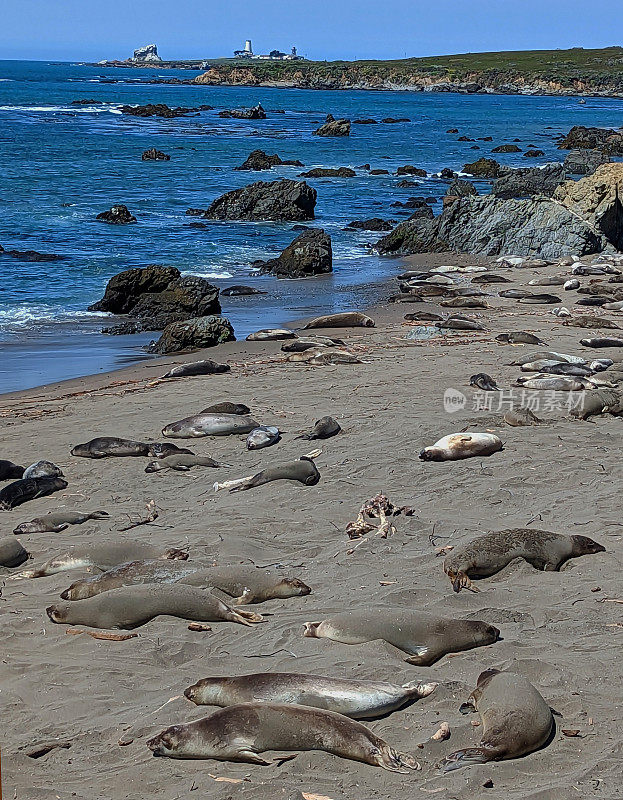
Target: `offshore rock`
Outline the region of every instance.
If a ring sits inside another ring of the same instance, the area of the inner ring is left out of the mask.
[[[257,182],[245,187],[228,192],[215,200],[203,215],[207,218],[218,220],[244,220],[301,221],[313,219],[317,192],[305,182],[284,179],[272,182]]]

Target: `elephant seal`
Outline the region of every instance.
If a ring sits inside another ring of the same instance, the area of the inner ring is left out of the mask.
[[[244,285],[234,285],[220,290],[220,296],[246,296],[258,294],[266,294],[268,292]]]
[[[492,644],[498,640],[500,631],[493,626],[481,621],[445,619],[420,611],[393,609],[376,609],[361,611],[343,612],[323,621],[305,623],[304,636],[314,638],[326,638],[349,645],[378,640],[383,640],[409,655],[405,662],[419,666],[430,666],[447,654]]]
[[[64,512],[53,512],[41,517],[36,518],[28,522],[22,523],[15,528],[13,532],[15,535],[48,532],[52,532],[57,533],[63,531],[71,525],[80,525],[89,520],[109,519],[110,515],[105,511],[83,512],[68,511]]]
[[[562,276],[542,276],[530,280],[528,283],[529,286],[562,286],[566,283],[566,278]]]
[[[437,441],[434,445],[424,448],[419,455],[420,460],[427,461],[449,461],[475,457],[489,456],[496,452],[503,450],[503,443],[496,435],[487,433],[462,432],[448,435]]]
[[[375,327],[375,320],[360,312],[344,312],[322,316],[312,319],[302,329],[327,328],[350,327]]]
[[[287,353],[303,353],[309,350],[315,350],[324,349],[328,347],[326,344],[310,340],[297,339],[281,347],[281,351]]]
[[[614,322],[604,317],[600,317],[595,315],[584,315],[586,316],[571,317],[565,320],[564,326],[577,327],[591,329],[620,329],[620,326]]]
[[[529,378],[518,378],[516,384],[527,389],[550,391],[565,391],[574,392],[583,390],[587,387],[580,379],[571,377],[559,376],[549,376],[545,374],[537,373]]]
[[[218,710],[211,715],[195,722],[170,727],[148,741],[147,745],[155,756],[190,759],[210,759],[250,763],[267,766],[273,763],[258,755],[268,750],[285,751],[321,750],[340,757],[384,768],[389,771],[405,774],[420,767],[412,756],[400,754],[362,724],[337,713],[304,706],[273,703],[243,703]]]
[[[251,450],[260,449],[271,446],[280,441],[281,437],[279,429],[274,426],[260,426],[250,432],[246,439],[246,449]]]
[[[378,681],[363,681],[294,673],[273,673],[269,672],[229,677],[211,677],[203,679],[183,691],[186,698],[197,705],[211,705],[223,707],[251,702],[265,702],[295,704],[328,710],[355,719],[371,719],[391,713],[410,702],[430,695],[437,687],[436,683],[411,682],[401,685]]]
[[[250,408],[244,404],[235,403],[228,401],[224,401],[212,405],[202,410],[199,414],[231,414],[243,416],[250,414]]]
[[[314,463],[313,459],[303,456],[298,460],[275,467],[268,468],[252,476],[234,481],[223,488],[229,488],[231,492],[244,491],[278,480],[288,480],[298,482],[307,486],[316,485],[320,479],[320,474]]]
[[[140,456],[145,456],[149,455],[149,446],[145,443],[114,437],[98,437],[88,442],[76,445],[71,451],[71,455],[80,457],[93,458]]]
[[[404,319],[407,321],[420,321],[424,322],[435,321],[440,321],[444,318],[441,315],[433,312],[417,312],[409,313],[404,315]]]
[[[465,766],[521,757],[539,749],[548,742],[555,728],[553,716],[549,705],[531,683],[524,677],[512,672],[489,669],[480,674],[476,686],[467,703],[481,714],[483,732],[479,747],[458,750],[449,755],[442,766],[445,773]]]
[[[464,588],[479,591],[470,580],[492,576],[500,571],[516,558],[522,558],[536,569],[546,571],[558,571],[567,560],[585,555],[605,552],[605,547],[587,537],[578,535],[566,536],[542,530],[518,528],[485,534],[450,552],[443,564],[444,571],[449,577],[455,592],[459,592]]]
[[[546,368],[555,366],[561,364],[565,364],[568,366],[579,366],[570,364],[567,362],[562,362],[556,359],[536,359],[536,360],[521,364],[521,372],[541,372]]]
[[[561,298],[552,294],[542,293],[544,294],[530,294],[520,298],[518,302],[521,304],[553,304],[562,302]]]
[[[48,495],[66,488],[68,485],[67,481],[59,477],[50,478],[45,477],[38,478],[20,479],[5,486],[0,492],[0,510],[8,511],[17,506],[34,499]]]
[[[600,415],[607,412],[617,416],[623,415],[623,393],[615,389],[602,388],[584,392],[582,397],[580,406],[571,410],[571,416],[582,420],[587,420],[590,416]]]
[[[475,321],[457,317],[450,317],[445,320],[435,323],[435,326],[441,330],[447,329],[454,330],[481,331],[486,331],[487,329],[481,324]]]
[[[562,363],[556,363],[554,364],[548,364],[540,368],[540,371],[549,374],[576,377],[589,377],[594,373],[589,367],[576,364]]]
[[[316,422],[311,432],[307,434],[303,434],[295,438],[298,438],[307,440],[326,439],[335,436],[342,430],[338,422],[330,416],[325,416]]]
[[[255,428],[259,427],[259,423],[247,415],[220,413],[201,413],[164,426],[161,435],[172,438],[195,438],[209,436],[219,436],[248,433]]]
[[[528,407],[523,407],[516,409],[511,409],[504,414],[503,420],[512,427],[530,426],[539,424],[542,422]]]
[[[25,469],[22,477],[25,479],[34,478],[47,478],[64,477],[62,470],[55,464],[46,460],[41,460],[31,465]]]
[[[121,587],[149,584],[171,584],[176,583],[199,569],[197,565],[187,561],[158,558],[127,562],[90,576],[76,580],[65,590],[61,594],[61,599],[73,601],[83,600]]]
[[[495,337],[496,341],[501,343],[516,344],[523,344],[546,345],[547,343],[542,340],[537,336],[525,331],[519,331],[515,332],[503,333]]]
[[[251,612],[233,609],[209,592],[199,588],[177,585],[136,585],[115,589],[78,602],[57,603],[48,607],[46,612],[51,621],[58,624],[83,625],[96,628],[129,630],[142,626],[156,617],[163,615],[201,622],[227,621],[250,625],[264,621],[261,615]]]
[[[182,578],[180,583],[201,588],[216,588],[234,598],[234,605],[241,605],[264,602],[273,599],[287,599],[293,597],[306,596],[313,592],[311,588],[300,579],[246,565],[233,565],[231,566],[219,566],[200,569]]]
[[[119,541],[79,548],[75,547],[50,559],[38,568],[21,573],[16,577],[25,578],[37,578],[75,569],[84,569],[88,572],[104,572],[120,565],[135,561],[148,559],[157,560],[188,560],[188,552],[175,548],[162,549],[155,546],[131,541],[121,540]]]
[[[359,357],[349,352],[342,350],[327,350],[323,352],[314,351],[307,361],[308,364],[313,365],[348,364],[357,364],[364,363]]]
[[[515,299],[519,300],[523,298],[531,295],[532,293],[526,290],[518,289],[509,289],[498,292],[498,296],[509,299]]]
[[[169,456],[149,462],[145,469],[145,473],[152,473],[167,469],[171,469],[177,471],[188,471],[193,467],[197,466],[217,468],[230,466],[217,461],[209,457],[205,457],[192,454],[174,454]]]
[[[442,307],[457,308],[465,308],[484,309],[489,308],[489,305],[485,299],[474,297],[456,297],[451,299],[441,301],[440,304]]]
[[[0,567],[13,568],[19,566],[29,559],[29,554],[17,539],[8,537],[0,539]]]
[[[481,284],[504,283],[509,283],[513,281],[501,275],[493,273],[485,273],[487,274],[478,275],[472,278],[471,282]]]
[[[623,347],[623,339],[615,337],[597,337],[593,338],[585,338],[580,340],[580,344],[586,347],[594,348],[617,347]]]
[[[19,466],[8,460],[0,460],[0,480],[9,480],[22,478],[25,467]]]
[[[469,385],[480,389],[484,391],[500,391],[500,390],[495,381],[491,376],[486,373],[478,373],[471,376],[469,380]]]
[[[508,364],[511,366],[521,366],[527,363],[542,360],[548,360],[554,363],[567,363],[584,365],[587,362],[585,358],[557,352],[553,351],[537,351],[518,358]]]
[[[178,365],[174,367],[161,378],[165,379],[177,377],[219,374],[225,373],[230,371],[231,367],[225,364],[221,364],[209,359]]]
[[[271,341],[289,339],[294,339],[298,338],[296,333],[294,331],[287,329],[262,329],[252,333],[246,337],[246,341]]]

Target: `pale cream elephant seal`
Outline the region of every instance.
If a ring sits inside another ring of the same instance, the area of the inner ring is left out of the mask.
[[[458,460],[473,457],[480,457],[489,456],[503,449],[503,441],[494,434],[484,433],[462,432],[448,435],[437,441],[434,445],[426,447],[419,453],[419,458],[424,461],[447,461]]]

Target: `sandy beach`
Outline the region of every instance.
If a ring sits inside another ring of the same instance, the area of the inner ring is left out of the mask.
[[[108,510],[112,519],[19,538],[37,564],[71,547],[122,539],[186,548],[197,563],[273,565],[304,580],[313,590],[309,596],[268,602],[254,608],[266,615],[267,623],[252,628],[213,622],[211,632],[191,632],[185,620],[162,616],[137,629],[138,637],[123,642],[99,641],[51,623],[44,611],[81,572],[67,572],[35,580],[9,581],[12,570],[2,570],[0,617],[5,641],[0,666],[1,753],[4,796],[15,800],[179,798],[350,799],[421,797],[553,800],[621,797],[621,605],[620,569],[623,559],[619,496],[621,421],[605,415],[584,423],[570,418],[563,405],[537,410],[543,425],[512,428],[504,423],[497,392],[488,409],[468,385],[471,374],[486,371],[507,391],[521,372],[508,362],[544,347],[499,345],[496,334],[525,329],[543,337],[551,350],[585,356],[580,338],[601,333],[563,325],[546,306],[532,306],[497,297],[498,286],[492,286],[489,309],[455,309],[476,316],[489,330],[405,340],[414,327],[402,319],[422,304],[392,304],[370,310],[377,327],[336,331],[364,363],[317,367],[285,362],[279,342],[234,342],[203,352],[148,361],[121,371],[0,397],[3,457],[26,465],[45,457],[61,466],[70,485],[63,491],[0,514],[1,536],[11,536],[15,525],[53,510]],[[367,726],[397,749],[417,757],[422,770],[403,776],[320,752],[304,752],[280,766],[154,759],[144,742],[167,726],[199,719],[215,709],[196,707],[181,695],[186,687],[205,676],[284,671],[397,682],[424,680],[440,682],[434,694]],[[482,670],[492,667],[517,671],[532,682],[555,711],[557,731],[549,746],[520,760],[491,763],[441,775],[435,766],[450,752],[479,742],[478,716],[458,713]],[[402,652],[380,641],[351,646],[302,636],[303,623],[350,609],[407,608],[495,624],[504,638],[497,643],[444,658],[432,667],[411,667]],[[249,453],[238,436],[191,440],[192,451],[232,464],[231,468],[145,474],[146,458],[80,459],[69,455],[72,445],[105,435],[160,442],[162,426],[223,400],[246,403],[257,421],[283,430],[280,444]],[[453,593],[438,549],[463,544],[482,532],[522,527],[593,537],[608,552],[572,560],[559,572],[540,572],[521,560],[479,584],[480,593]],[[287,482],[272,483],[244,493],[213,492],[213,481],[244,476],[307,453],[318,443],[320,483],[306,488]],[[466,430],[498,433],[505,449],[488,457],[443,463],[421,463],[418,452],[446,434]],[[364,501],[380,492],[415,514],[395,518],[395,535],[350,541],[344,530]],[[229,374],[159,381],[170,365],[207,357],[231,365]],[[343,433],[320,443],[294,439],[327,413],[339,420]],[[553,267],[503,271],[518,287],[537,275],[571,271]],[[466,394],[466,405],[454,413],[444,411],[443,394],[450,387]],[[160,513],[155,522],[121,533],[118,529],[141,518],[152,500]],[[411,257],[412,266],[448,262],[446,256]],[[430,741],[442,721],[450,724],[450,740]],[[27,754],[49,743],[63,744],[37,759]],[[616,349],[589,351],[588,356],[620,358]],[[561,286],[534,290],[561,293]],[[426,310],[446,311],[431,301]]]

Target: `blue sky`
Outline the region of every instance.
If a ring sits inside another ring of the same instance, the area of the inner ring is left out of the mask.
[[[358,58],[394,58],[462,52],[604,46],[621,43],[620,0],[489,0],[287,0],[93,0],[0,0],[0,59],[96,60],[128,57],[135,47],[155,41],[163,58],[172,59],[227,56],[251,37],[255,52],[266,52],[274,48],[285,50],[296,44],[300,52],[313,59]]]

